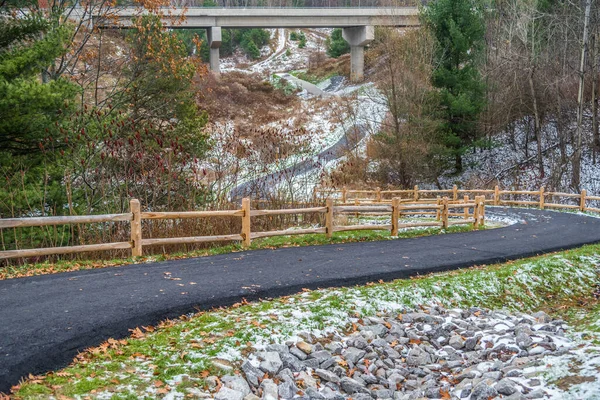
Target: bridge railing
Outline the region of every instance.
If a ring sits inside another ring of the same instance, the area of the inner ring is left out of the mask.
[[[390,199],[389,204],[355,204],[351,206],[335,204],[333,198],[326,198],[324,206],[287,209],[251,209],[251,199],[243,198],[240,209],[226,210],[173,212],[142,212],[140,202],[136,199],[130,200],[130,212],[126,213],[105,215],[21,218],[0,219],[0,229],[14,229],[24,227],[39,227],[55,225],[90,224],[116,222],[125,222],[129,224],[130,241],[72,246],[10,250],[0,251],[0,259],[26,258],[86,252],[130,249],[132,257],[142,256],[144,247],[189,244],[240,241],[246,249],[250,246],[253,239],[286,235],[323,234],[331,238],[334,232],[365,230],[389,230],[392,236],[397,236],[399,229],[421,227],[434,227],[447,228],[452,225],[471,224],[476,228],[484,224],[485,208],[485,200],[482,195],[473,200],[451,201],[447,196],[434,202],[408,202],[396,197]],[[143,238],[142,221],[215,218],[216,217],[241,218],[241,231],[222,235],[152,238]],[[318,227],[252,232],[252,217],[269,217],[294,214],[323,214],[325,223]],[[356,216],[389,215],[391,223],[381,224],[370,224],[346,225],[336,222],[336,215],[352,214]],[[432,220],[400,222],[401,218],[416,215],[436,217]],[[462,212],[453,212],[458,208]]]

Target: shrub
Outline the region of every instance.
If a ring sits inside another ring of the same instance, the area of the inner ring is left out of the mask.
[[[326,40],[327,54],[331,57],[337,58],[342,55],[350,52],[350,45],[343,39],[342,34],[342,29],[338,28],[333,30],[331,37]]]

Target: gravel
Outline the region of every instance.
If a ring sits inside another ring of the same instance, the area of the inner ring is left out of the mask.
[[[548,395],[538,380],[527,373],[528,369],[541,365],[544,355],[563,354],[572,348],[572,342],[565,337],[566,324],[559,320],[553,320],[543,312],[532,314],[496,312],[477,308],[447,310],[437,306],[404,312],[399,315],[386,315],[360,320],[346,336],[332,335],[326,338],[317,338],[309,333],[300,334],[301,339],[289,342],[284,345],[268,345],[265,350],[250,354],[242,363],[240,375],[229,375],[221,378],[222,385],[214,395],[214,399],[333,399],[337,400],[384,399],[398,400],[421,399],[528,399],[543,398]]]

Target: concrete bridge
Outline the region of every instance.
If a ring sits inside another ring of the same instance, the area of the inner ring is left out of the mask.
[[[410,27],[419,25],[418,12],[417,7],[398,7],[393,8],[266,8],[262,9],[252,8],[205,8],[169,9],[167,14],[171,17],[163,19],[165,26],[176,29],[206,29],[210,50],[210,67],[216,74],[220,74],[219,49],[222,41],[221,28],[343,28],[343,38],[351,45],[351,81],[362,81],[364,74],[364,47],[374,40],[374,26]],[[114,17],[106,20],[94,19],[94,25],[105,27],[128,27],[133,17],[140,15],[140,8],[120,8]]]

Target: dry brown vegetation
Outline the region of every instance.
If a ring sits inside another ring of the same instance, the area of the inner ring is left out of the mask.
[[[258,126],[281,120],[283,115],[290,109],[296,109],[299,105],[299,99],[295,96],[288,96],[283,91],[275,89],[271,84],[258,74],[248,74],[240,72],[228,72],[219,78],[211,73],[197,81],[197,100],[199,107],[207,112],[210,117],[211,121],[230,121],[249,125]]]

